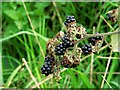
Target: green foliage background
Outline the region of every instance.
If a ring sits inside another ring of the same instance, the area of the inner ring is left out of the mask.
[[[3,86],[6,87],[13,88],[11,87],[24,88],[29,88],[35,85],[34,81],[32,80],[28,71],[24,65],[21,67],[22,63],[22,57],[26,59],[31,70],[37,81],[38,82],[46,78],[45,76],[41,74],[40,69],[40,68],[43,64],[44,60],[34,34],[32,31],[31,27],[29,22],[24,8],[22,2],[3,2],[2,5],[2,38],[0,42],[2,42],[2,69],[3,73],[0,75],[3,75],[3,82],[4,82]],[[31,20],[36,32],[37,32],[37,36],[44,52],[46,55],[46,43],[48,39],[53,38],[56,34],[58,32],[63,29],[59,21],[60,17],[63,21],[64,21],[67,15],[74,15],[76,19],[78,25],[81,24],[86,28],[88,33],[92,34],[92,31],[94,25],[99,33],[104,33],[112,31],[108,26],[100,17],[100,15],[101,15],[106,18],[107,18],[106,13],[110,10],[118,7],[118,4],[114,2],[105,2],[104,4],[101,2],[56,2],[57,8],[60,14],[60,16],[59,18],[58,15],[52,2],[27,2],[25,4],[27,8]],[[90,56],[81,62],[79,66],[73,69],[68,69],[60,74],[62,78],[60,82],[61,83],[53,82],[53,80],[49,80],[40,85],[41,88],[100,88],[103,79],[101,75],[105,74],[93,74],[93,82],[91,86],[89,79],[90,75],[90,74],[87,73],[90,72],[90,68],[91,56]],[[96,57],[98,56],[109,57],[111,50],[108,46],[107,48],[103,49],[99,54],[95,54],[94,57],[94,67],[93,71],[96,72],[105,72],[106,67],[108,59],[98,58]],[[120,80],[120,75],[112,74],[107,74],[107,78],[106,78],[109,84],[114,88],[120,88],[120,86],[118,82],[118,77]],[[120,72],[119,68],[120,62],[116,59],[112,59],[109,68],[108,72]],[[117,26],[118,28],[118,24],[114,24],[109,21],[109,22],[113,27],[115,30]],[[109,44],[111,40],[110,36],[106,36],[106,40]],[[113,57],[118,57],[118,53],[113,51],[112,56]],[[109,87],[105,81],[104,88],[109,88]],[[105,43],[102,45],[104,46],[107,44]]]

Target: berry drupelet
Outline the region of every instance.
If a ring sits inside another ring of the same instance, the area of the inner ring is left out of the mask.
[[[90,54],[92,52],[92,48],[90,44],[86,44],[81,48],[84,55],[85,54]]]
[[[48,75],[53,73],[54,69],[53,65],[54,66],[55,65],[55,61],[54,57],[46,56],[44,65],[41,67],[42,74],[45,74],[45,76],[49,76]]]
[[[67,26],[69,26],[69,23],[74,22],[76,22],[75,18],[72,14],[71,16],[67,16],[66,19],[67,20],[63,23]]]
[[[64,43],[62,43],[58,44],[55,48],[55,54],[58,55],[64,55],[64,54],[66,50],[65,45],[64,47]]]
[[[63,35],[65,36],[62,38],[63,43],[65,48],[73,47],[74,45],[74,43],[70,41],[70,39],[69,35],[65,34],[67,35]]]
[[[95,46],[96,42],[103,39],[103,37],[101,36],[93,36],[95,37],[91,37],[90,36],[89,41],[93,46]]]

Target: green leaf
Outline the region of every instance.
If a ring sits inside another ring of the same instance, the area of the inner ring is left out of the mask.
[[[35,8],[37,8],[34,12],[37,14],[44,15],[45,11],[44,12],[45,8],[50,4],[47,2],[43,2],[45,3],[37,3],[35,4]]]
[[[3,37],[6,37],[17,32],[18,32],[18,30],[15,24],[13,23],[8,23],[10,24],[5,27]]]
[[[18,20],[14,21],[14,22],[19,30],[21,30],[23,26],[23,25],[22,21]]]
[[[112,81],[111,79],[110,83],[113,88],[119,88],[120,90],[120,75],[116,76]]]
[[[4,12],[4,13],[10,17],[10,18],[14,20],[18,20],[19,19],[19,15],[18,15],[17,11],[15,11],[11,9],[7,10]]]
[[[45,3],[36,3],[35,6],[36,8],[43,9],[49,5],[49,3],[47,2],[43,2]]]
[[[15,10],[17,9],[17,7],[16,3],[10,2],[10,6]]]

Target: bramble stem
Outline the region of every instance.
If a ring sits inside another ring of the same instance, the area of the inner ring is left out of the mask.
[[[116,34],[120,33],[120,31],[114,31],[116,32],[111,32],[98,34],[88,34],[83,38],[77,41],[75,45],[79,44],[80,42],[88,38],[95,36],[106,36]]]

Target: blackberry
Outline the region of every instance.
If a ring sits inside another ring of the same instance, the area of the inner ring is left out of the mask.
[[[76,34],[76,38],[79,39],[81,38],[81,34]]]
[[[53,65],[54,66],[55,65],[55,61],[54,57],[49,57],[48,55],[45,59],[45,63],[44,64],[41,68],[42,74],[45,74],[45,76],[49,76],[48,75],[53,73],[54,69]]]
[[[67,35],[63,35],[65,36],[62,38],[63,43],[65,48],[72,47],[74,46],[74,43],[70,41],[69,35],[65,34]]]
[[[85,54],[90,54],[92,52],[92,48],[90,44],[86,44],[81,48],[84,55]]]
[[[66,19],[67,20],[63,23],[67,26],[68,26],[68,24],[72,22],[76,22],[75,18],[72,14],[71,16],[67,16]]]
[[[61,65],[65,67],[66,68],[71,68],[72,67],[72,63],[69,61],[67,56],[66,57],[65,55],[61,61]]]
[[[103,39],[103,37],[101,36],[93,36],[95,37],[91,37],[90,36],[89,41],[93,46],[95,46],[96,42]]]
[[[66,49],[63,43],[58,44],[55,48],[55,54],[58,55],[64,55],[64,54],[66,50]]]
[[[81,61],[74,60],[72,64],[72,61],[71,63],[67,56],[64,56],[62,60],[61,61],[61,65],[65,67],[66,68],[73,68],[78,66],[80,62]]]

